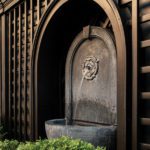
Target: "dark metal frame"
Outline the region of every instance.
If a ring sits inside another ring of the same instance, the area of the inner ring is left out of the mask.
[[[0,8],[0,16],[1,22],[0,26],[2,30],[0,35],[1,39],[1,69],[1,90],[0,107],[1,105],[0,114],[2,123],[8,124],[9,131],[9,135],[21,139],[34,139],[34,110],[31,92],[31,66],[32,44],[35,32],[36,32],[37,26],[41,17],[44,12],[41,10],[46,10],[48,3],[52,3],[48,0],[40,1],[38,0],[38,4],[34,4],[32,0],[28,1],[24,0],[23,1],[17,0],[16,1],[12,0],[7,0]]]
[[[1,113],[2,107],[2,62],[0,61],[0,123],[2,122],[1,117],[2,119],[2,111]],[[2,37],[2,20],[0,16],[0,37]],[[2,38],[0,38],[0,48],[2,51]],[[0,52],[0,60],[3,59],[2,58],[2,54],[1,56],[2,52],[1,50]]]
[[[38,86],[37,77],[37,65],[40,46],[42,38],[49,22],[56,11],[62,6],[66,4],[70,0],[55,0],[53,1],[45,0],[46,9],[42,15],[41,10],[41,1],[39,0],[36,6],[34,6],[33,0],[28,1],[24,0],[7,0],[0,9],[0,28],[2,29],[0,33],[1,38],[0,41],[0,49],[1,47],[0,56],[0,118],[0,122],[5,122],[3,123],[8,124],[7,119],[11,120],[12,113],[12,109],[11,104],[17,101],[11,99],[12,90],[16,90],[16,87],[11,87],[12,82],[11,69],[9,71],[9,76],[7,72],[7,67],[11,68],[11,57],[8,64],[6,59],[7,55],[11,56],[11,49],[12,35],[8,34],[12,29],[12,25],[14,20],[14,29],[15,29],[14,35],[15,39],[17,34],[16,31],[17,20],[19,17],[19,32],[21,32],[21,19],[23,18],[21,10],[21,3],[25,4],[23,9],[26,10],[24,14],[25,20],[25,41],[27,44],[28,32],[28,20],[27,18],[30,12],[31,30],[30,42],[31,40],[30,54],[32,63],[31,70],[31,74],[33,74],[29,76],[29,84],[33,88],[27,91],[28,82],[25,82],[25,87],[24,92],[25,100],[22,105],[21,96],[21,87],[19,87],[18,106],[14,105],[15,108],[14,111],[17,112],[17,106],[22,107],[25,111],[23,118],[25,118],[25,131],[27,132],[27,125],[29,122],[31,129],[31,135],[30,139],[38,138],[38,114],[37,116],[38,108],[38,101],[37,90]],[[113,0],[92,0],[96,3],[104,10],[111,22],[113,29],[116,41],[117,52],[118,72],[118,136],[118,150],[125,150],[126,140],[126,85],[126,44],[124,31],[120,15],[118,10]],[[139,121],[144,125],[150,125],[150,119],[146,118],[139,118],[138,105],[140,96],[139,91],[139,77],[140,73],[150,73],[150,66],[139,67],[139,48],[150,47],[150,40],[139,41],[139,23],[146,22],[150,20],[150,16],[149,14],[139,17],[139,0],[120,0],[118,4],[126,6],[132,4],[132,20],[130,20],[130,25],[132,25],[132,66],[133,70],[132,75],[132,137],[132,150],[137,150],[139,145],[138,136],[138,127],[140,126]],[[26,44],[25,45],[24,55],[25,57],[25,63],[23,67],[25,71],[25,75],[24,80],[27,81],[27,57],[26,59],[28,49]],[[21,115],[22,111],[20,108],[19,113],[19,120],[18,124],[20,137],[21,139],[22,133],[22,123],[21,121],[22,117]],[[30,102],[28,107],[31,112],[29,120],[28,121],[27,108],[27,92],[33,93],[33,95],[29,95]],[[141,95],[142,99],[150,99],[150,92],[142,92]],[[21,56],[22,47],[21,34],[19,34],[19,55]],[[21,58],[19,60],[19,81],[20,85],[22,84],[21,79]],[[19,9],[19,14],[17,19],[15,16],[13,20],[11,15],[16,13],[16,9]],[[35,9],[36,9],[37,20],[35,21],[34,17]],[[150,147],[149,145],[143,143],[142,147]],[[17,116],[14,116],[15,124],[17,124]],[[11,129],[13,125],[9,121],[9,129]],[[15,42],[13,50],[18,46]],[[15,76],[13,76],[14,82],[17,82]],[[25,137],[26,139],[29,133],[25,133]],[[8,21],[8,17],[11,24],[7,25]],[[30,1],[30,9],[27,9],[29,3]],[[18,97],[16,93],[14,93],[14,97]],[[9,108],[6,107],[9,102]],[[8,39],[9,45],[6,44]],[[34,20],[37,24],[35,26]],[[7,74],[9,79],[7,81]],[[16,75],[16,71],[14,74]]]
[[[2,33],[2,38],[3,36],[2,41],[2,54],[1,52],[2,56],[2,60],[1,58],[2,64],[2,100],[1,104],[2,102],[2,107],[0,108],[2,108],[1,112],[2,111],[1,113],[2,117],[2,121],[6,126],[6,121],[5,117],[7,116],[6,113],[6,62],[5,57],[6,59],[5,55],[6,45],[6,16],[4,15],[1,17],[2,21],[2,30],[3,28]]]
[[[141,89],[145,86],[146,86],[149,77],[146,79],[142,79],[144,78],[142,74],[149,74],[150,72],[150,68],[149,63],[147,66],[143,66],[141,67],[143,61],[146,61],[141,54],[145,53],[147,53],[143,51],[148,51],[144,48],[150,48],[150,37],[147,38],[149,39],[142,39],[140,38],[145,38],[146,34],[144,31],[145,29],[141,27],[143,23],[147,24],[150,20],[150,12],[148,11],[149,12],[140,13],[144,11],[144,9],[148,9],[149,10],[149,2],[147,3],[142,3],[141,5],[141,2],[137,0],[132,0],[132,69],[133,67],[132,76],[132,150],[143,149],[150,149],[150,147],[149,140],[145,140],[142,134],[140,138],[141,131],[139,130],[143,131],[143,128],[150,127],[150,119],[148,115],[147,116],[148,112],[147,113],[141,116],[143,110],[142,106],[140,106],[141,103],[145,103],[145,100],[150,100],[150,92],[141,91]],[[141,79],[144,83],[144,85],[140,85]],[[144,4],[144,7],[141,6]],[[146,30],[149,31],[149,29]],[[143,37],[142,36],[143,33]]]
[[[138,108],[139,92],[138,87],[140,86],[138,85],[139,79],[139,59],[138,61],[139,55],[138,56],[139,46],[139,42],[138,35],[139,31],[138,27],[138,23],[139,15],[138,17],[139,11],[139,4],[138,0],[133,0],[132,3],[132,58],[132,65],[133,70],[132,77],[132,150],[136,150],[139,149],[138,144],[138,116],[139,116],[138,112]]]

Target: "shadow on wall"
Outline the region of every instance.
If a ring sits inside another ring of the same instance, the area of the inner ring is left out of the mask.
[[[38,60],[38,106],[39,106],[38,110],[38,114],[39,134],[41,137],[45,137],[45,131],[44,124],[45,120],[57,118],[64,118],[64,111],[65,107],[64,102],[65,102],[64,97],[65,97],[64,92],[65,80],[64,75],[65,77],[65,65],[67,53],[71,44],[73,40],[77,35],[84,27],[88,25],[99,26],[99,20],[104,20],[106,16],[102,10],[93,1],[89,0],[72,0],[60,8],[53,17],[47,28],[43,37]]]

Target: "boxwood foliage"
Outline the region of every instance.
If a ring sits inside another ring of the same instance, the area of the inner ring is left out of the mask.
[[[2,125],[0,123],[0,140],[3,140],[5,137],[7,133],[5,131]]]
[[[19,142],[15,140],[11,140],[11,141],[8,140],[0,141],[0,150],[106,150],[105,148],[99,147],[95,147],[91,144],[87,142],[78,139],[74,139],[67,137],[59,137],[61,138],[51,139],[39,140],[35,142]]]

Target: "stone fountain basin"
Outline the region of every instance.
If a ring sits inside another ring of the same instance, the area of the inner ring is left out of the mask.
[[[116,146],[116,127],[114,126],[88,126],[70,125],[66,125],[65,123],[65,119],[57,119],[53,120],[49,120],[45,122],[45,124],[46,134],[48,138],[57,138],[63,136],[68,136],[73,138],[74,139],[80,139],[91,143],[95,146],[103,146],[107,147],[107,150],[114,150],[116,149],[115,144]]]

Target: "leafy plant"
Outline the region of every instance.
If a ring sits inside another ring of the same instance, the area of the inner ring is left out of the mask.
[[[105,150],[107,149],[98,147],[96,148],[91,144],[87,142],[77,139],[73,140],[72,138],[66,137],[60,137],[62,138],[51,139],[39,140],[35,142],[24,142],[26,143],[21,142],[19,143],[18,141],[14,140],[10,141],[6,140],[2,142],[1,140],[0,142],[0,150]]]
[[[0,150],[17,150],[17,148],[19,144],[19,142],[15,140],[10,140],[12,141],[7,140],[3,140],[5,141],[0,141]]]
[[[4,138],[6,135],[7,134],[4,130],[3,126],[1,124],[0,127],[0,140],[4,139]]]

